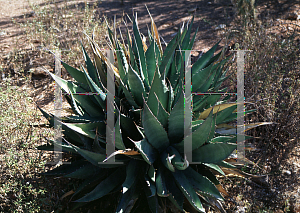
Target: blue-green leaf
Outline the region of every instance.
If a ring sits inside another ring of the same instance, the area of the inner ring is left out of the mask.
[[[147,139],[144,138],[143,140],[139,141],[135,141],[131,140],[134,144],[135,146],[139,151],[146,162],[151,165],[152,164],[154,163],[157,157],[157,151],[151,146],[147,140]]]
[[[138,29],[137,22],[134,17],[133,22],[133,31],[136,47],[137,48],[138,60],[140,64],[140,65],[142,80],[146,82],[144,83],[149,86],[150,85],[149,83],[147,70],[146,63],[145,54],[142,41],[141,36]]]
[[[193,74],[204,68],[208,63],[209,61],[212,57],[217,47],[220,42],[220,41],[214,45],[211,49],[204,54],[203,55],[201,58],[196,61],[192,67],[192,74]]]
[[[104,180],[98,185],[97,184],[96,188],[89,193],[87,194],[83,197],[75,201],[76,202],[89,202],[100,198],[104,196],[110,192],[115,188],[120,185],[124,181],[125,177],[124,167],[120,167],[108,177]]]
[[[205,210],[203,207],[201,202],[192,185],[187,178],[183,172],[179,171],[174,171],[176,172],[172,173],[178,185],[178,186],[187,199],[190,203],[197,211],[201,212],[205,212]]]
[[[168,134],[170,141],[172,144],[182,140],[182,139],[184,135],[184,105],[185,107],[184,99],[184,95],[182,91],[181,90],[181,95],[178,101],[175,105],[170,114],[168,124]]]
[[[96,100],[102,108],[102,109],[106,109],[106,104],[105,99],[106,101],[106,95],[95,83],[88,74],[84,68],[83,68],[85,76],[85,77],[92,92],[96,93],[98,93],[94,96]]]
[[[148,48],[145,54],[146,58],[147,69],[149,85],[152,85],[152,81],[153,81],[154,75],[156,68],[155,50],[155,44],[153,40],[152,42]]]
[[[142,106],[143,104],[143,96],[146,97],[145,89],[142,81],[137,72],[129,65],[128,76],[128,81],[130,88],[131,92],[133,95],[134,99],[139,106]]]
[[[235,150],[237,146],[236,144],[222,143],[213,143],[206,145],[199,148],[193,151],[193,162],[212,163],[216,163],[225,159]]]
[[[222,195],[220,194],[218,190],[212,182],[208,179],[200,174],[190,167],[184,172],[185,174],[196,189],[209,195],[213,195],[215,197],[219,199],[223,199]]]
[[[145,134],[150,144],[154,147],[160,152],[161,152],[166,149],[169,145],[169,141],[168,136],[164,128],[150,110],[147,104],[144,101],[144,108],[142,117],[142,121],[144,129]]]

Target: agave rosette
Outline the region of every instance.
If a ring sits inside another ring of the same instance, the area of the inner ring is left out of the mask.
[[[83,179],[82,183],[73,195],[73,200],[80,203],[84,203],[104,198],[109,194],[115,194],[117,199],[115,212],[137,212],[141,211],[138,206],[144,205],[146,210],[152,212],[160,212],[168,206],[172,205],[182,212],[191,205],[196,211],[205,212],[204,205],[222,209],[220,202],[224,199],[222,193],[227,194],[220,184],[215,174],[225,175],[222,168],[236,168],[225,161],[236,148],[236,128],[227,124],[237,118],[236,103],[227,103],[229,96],[220,102],[221,95],[193,95],[192,146],[193,161],[197,163],[188,162],[184,153],[184,111],[185,101],[184,90],[185,56],[183,50],[192,50],[196,34],[191,38],[192,19],[190,24],[181,28],[177,34],[166,46],[163,50],[155,23],[151,16],[151,29],[148,33],[149,46],[139,31],[136,18],[132,20],[133,29],[131,34],[128,29],[126,35],[128,43],[117,39],[116,32],[108,27],[109,41],[115,57],[115,63],[111,63],[102,51],[93,40],[89,38],[94,56],[94,63],[90,58],[83,47],[83,52],[86,64],[86,68],[79,70],[70,66],[63,62],[61,63],[74,79],[74,81],[67,81],[50,73],[53,78],[61,87],[75,115],[62,118],[62,127],[64,131],[64,138],[62,144],[49,139],[49,144],[37,147],[42,150],[53,150],[54,145],[62,147],[62,151],[70,153],[75,156],[71,164],[62,165],[46,173],[48,175],[56,175],[72,178]],[[221,53],[214,55],[218,44],[216,44],[192,65],[192,92],[225,92],[226,88],[220,89],[221,85],[228,77],[223,70],[224,64],[230,57],[223,59]],[[115,83],[115,152],[110,156],[106,157],[106,131],[107,71],[108,67],[113,70],[116,78]],[[54,116],[40,109],[45,117],[50,121],[50,125],[54,126]],[[104,163],[113,156],[118,164]],[[97,93],[97,95],[78,95],[90,92]]]

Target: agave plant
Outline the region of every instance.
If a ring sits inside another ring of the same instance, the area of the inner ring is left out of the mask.
[[[127,28],[127,45],[121,35],[121,42],[117,37],[116,30],[108,27],[109,45],[113,52],[115,62],[111,62],[98,46],[93,39],[89,38],[95,61],[92,61],[83,47],[86,68],[82,66],[81,71],[61,61],[64,67],[75,80],[68,81],[49,73],[63,90],[74,114],[63,118],[61,123],[64,135],[62,143],[49,139],[49,143],[38,147],[42,150],[53,150],[54,145],[61,147],[62,151],[73,154],[72,163],[60,166],[44,174],[82,179],[83,181],[71,198],[78,203],[85,203],[101,199],[112,199],[115,203],[111,209],[104,212],[165,212],[167,208],[175,212],[184,212],[192,208],[199,212],[205,212],[204,205],[223,211],[221,202],[227,194],[218,181],[216,174],[225,175],[223,170],[236,169],[233,165],[225,161],[236,148],[236,128],[228,124],[237,118],[237,103],[228,103],[229,96],[221,100],[221,95],[193,95],[193,101],[191,134],[184,136],[185,81],[185,54],[183,50],[192,50],[196,34],[190,39],[193,21],[182,27],[174,38],[163,48],[155,23],[151,16],[151,30],[148,30],[148,43],[139,30],[136,18],[132,19],[133,30],[131,34]],[[223,69],[225,63],[230,57],[224,59],[221,52],[214,56],[218,43],[192,65],[192,92],[204,93],[215,92],[225,92],[226,88],[220,89],[222,83],[229,77]],[[115,151],[107,157],[106,139],[107,117],[107,77],[109,69],[113,70],[115,77],[114,119]],[[192,137],[192,162],[188,161],[184,149],[184,143],[188,137]],[[40,109],[53,127],[55,116]],[[91,92],[97,95],[81,95]],[[115,163],[108,162],[114,157]]]

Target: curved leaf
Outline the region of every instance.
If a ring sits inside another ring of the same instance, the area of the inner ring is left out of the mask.
[[[89,193],[87,194],[83,197],[75,201],[76,202],[89,202],[100,198],[104,196],[110,192],[124,181],[125,177],[124,167],[120,167],[108,177],[104,180],[98,185],[97,184],[96,188]]]
[[[201,147],[193,151],[193,162],[210,163],[215,163],[223,160],[229,156],[236,148],[238,146],[235,144],[217,143],[213,143]]]
[[[146,97],[145,90],[143,83],[141,79],[136,71],[134,71],[130,64],[129,66],[128,75],[128,81],[130,88],[131,92],[133,95],[134,99],[139,106],[143,106],[143,96]]]
[[[151,165],[152,164],[154,163],[157,157],[157,151],[151,146],[147,140],[147,139],[144,138],[143,140],[139,141],[134,141],[130,139],[134,144],[139,151],[146,162]]]
[[[161,152],[166,149],[169,145],[169,141],[168,136],[162,125],[160,123],[150,110],[147,104],[144,101],[144,108],[142,117],[142,121],[144,129],[145,134],[150,144],[160,152]]]
[[[181,91],[181,95],[178,101],[175,105],[170,114],[168,122],[168,135],[171,143],[175,143],[182,140],[182,139],[184,135],[184,105],[185,107],[184,100],[184,96],[183,91]]]
[[[185,172],[185,174],[188,178],[189,180],[197,190],[201,190],[200,191],[213,196],[217,198],[222,200],[224,199],[214,184],[208,179],[197,172],[193,169],[192,168],[188,168]]]
[[[178,185],[178,186],[187,199],[190,203],[197,211],[201,212],[205,212],[205,210],[203,207],[201,202],[192,185],[183,173],[178,171],[174,171],[176,172],[172,173]]]

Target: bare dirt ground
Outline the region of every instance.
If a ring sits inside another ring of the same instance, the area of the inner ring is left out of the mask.
[[[117,0],[109,1],[99,1],[97,12],[99,16],[106,15],[108,19],[113,19],[114,16],[121,17],[126,13],[131,15],[133,10],[138,13],[139,26],[142,33],[147,34],[147,25],[151,22],[144,4],[146,4],[155,20],[162,37],[168,42],[177,31],[183,21],[187,21],[191,18],[191,14],[196,13],[193,32],[199,27],[199,31],[197,35],[194,50],[198,50],[193,53],[196,58],[201,52],[205,52],[219,40],[228,34],[228,30],[239,30],[240,28],[235,23],[235,11],[233,6],[230,1],[197,0],[172,1],[168,0],[164,1],[137,1],[124,0],[124,6]],[[300,144],[296,145],[294,141],[286,141],[281,144],[295,144],[282,150],[282,157],[276,162],[272,162],[266,163],[265,171],[269,174],[269,170],[275,163],[277,170],[282,172],[268,176],[267,186],[262,186],[256,183],[233,178],[231,181],[224,182],[226,188],[233,199],[226,202],[226,210],[229,212],[245,212],[245,206],[254,204],[259,206],[251,209],[262,209],[266,206],[273,206],[274,212],[300,212],[300,186],[299,182],[300,174]],[[33,1],[27,0],[0,0],[0,50],[1,74],[0,79],[6,76],[8,72],[13,73],[14,69],[8,62],[8,58],[15,52],[21,50],[26,51],[32,49],[32,42],[27,42],[24,32],[17,23],[21,23],[28,19],[33,18],[34,14],[30,7],[30,3],[38,4],[42,6],[47,1],[43,0],[37,0]],[[270,31],[283,36],[292,26],[294,30],[299,29],[300,8],[299,1],[258,1],[257,5],[258,15],[261,24],[268,19],[274,20],[274,27]],[[44,82],[41,87],[35,85],[35,79],[31,80],[31,84],[22,85],[22,80],[18,80],[18,76],[16,73],[14,78],[12,78],[14,84],[32,91],[31,96],[35,97],[35,101],[48,112],[53,112],[53,95],[49,94],[53,92],[54,84],[46,76],[37,79]],[[42,65],[35,62],[38,54],[34,55],[30,55],[28,60],[23,60],[27,71]],[[258,156],[263,155],[258,151],[252,154],[253,159],[259,159]],[[69,4],[75,4],[82,5],[84,1],[70,1]],[[227,44],[224,38],[220,44],[219,49]],[[296,14],[296,19],[290,14]],[[267,162],[270,160],[264,159],[262,160]],[[50,69],[55,65],[52,63]],[[33,108],[36,106],[27,106]]]

